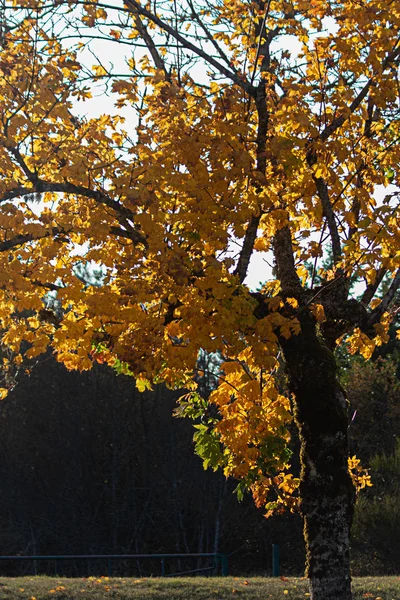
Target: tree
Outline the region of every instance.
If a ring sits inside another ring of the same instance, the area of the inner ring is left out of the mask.
[[[67,368],[89,369],[94,357],[136,377],[142,389],[152,380],[190,387],[199,349],[224,356],[220,386],[211,394],[207,407],[195,392],[185,401],[202,419],[196,435],[210,465],[219,466],[251,488],[257,502],[271,509],[294,504],[298,486],[307,553],[307,570],[313,600],[350,599],[349,536],[355,493],[348,467],[347,397],[337,378],[333,348],[346,335],[350,350],[369,357],[376,346],[385,342],[400,281],[398,213],[398,179],[400,10],[396,1],[267,0],[161,1],[156,4],[127,0],[118,9],[96,2],[43,3],[25,0],[5,11],[1,60],[1,259],[1,323],[4,346],[15,358],[4,357],[4,370],[22,361],[21,348],[30,359],[51,346]],[[114,40],[120,53],[128,46],[125,73],[115,73],[112,62],[100,57],[87,59],[88,37]],[[83,117],[74,101],[87,101],[99,82],[115,94],[116,108],[97,118]],[[251,257],[260,251],[272,256],[273,268],[259,275],[268,282],[256,293],[245,284]],[[294,418],[301,440],[301,482],[289,474],[289,423]],[[100,266],[105,274],[101,287],[83,285],[74,265],[83,261]],[[274,379],[280,361],[285,363],[289,389],[287,397],[280,393]],[[43,307],[43,295],[55,290],[62,315]],[[351,296],[350,281],[356,275],[364,284],[361,301]],[[118,112],[123,106],[136,107],[137,118],[125,122]],[[385,276],[392,280],[382,299],[374,298]],[[329,248],[334,266],[325,270],[321,259]],[[315,267],[310,277],[303,263],[311,259]]]

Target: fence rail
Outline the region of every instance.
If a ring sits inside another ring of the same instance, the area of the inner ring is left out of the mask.
[[[160,560],[160,573],[162,577],[167,577],[205,572],[209,572],[216,575],[227,576],[229,571],[228,556],[220,553],[183,553],[181,554],[119,554],[105,555],[101,554],[83,555],[32,555],[0,556],[0,561],[19,562],[28,561],[32,561],[36,570],[36,562],[45,561],[53,563],[53,574],[57,575],[57,566],[62,561],[87,561],[89,566],[91,561],[107,561],[107,573],[110,578],[113,574],[113,565],[117,561],[151,559],[156,561]],[[188,558],[213,558],[211,566],[192,569],[173,573],[167,573],[166,568],[166,560],[181,559]]]

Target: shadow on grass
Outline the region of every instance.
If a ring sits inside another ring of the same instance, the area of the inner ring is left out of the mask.
[[[36,576],[15,578],[0,578],[0,600],[158,600],[305,600],[309,597],[307,581],[303,578],[268,578],[256,577],[247,579],[242,577],[178,578],[143,578],[145,579],[96,577],[73,579]],[[354,578],[353,583],[354,599],[387,600],[400,600],[400,577],[376,577]]]

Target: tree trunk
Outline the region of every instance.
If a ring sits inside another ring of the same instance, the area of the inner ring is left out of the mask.
[[[301,317],[301,333],[282,343],[291,391],[294,395],[295,417],[300,436],[301,450],[301,510],[304,521],[304,535],[306,547],[306,574],[310,581],[310,600],[351,600],[350,549],[350,532],[355,496],[355,490],[348,470],[347,403],[344,392],[336,376],[336,366],[334,356],[318,333],[318,328],[311,316],[306,314]]]

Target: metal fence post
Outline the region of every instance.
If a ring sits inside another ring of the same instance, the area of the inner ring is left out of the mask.
[[[217,576],[219,574],[220,562],[220,556],[219,554],[215,554],[214,559],[214,567],[213,574]]]
[[[221,555],[221,575],[224,576],[228,576],[229,572],[229,564],[228,555],[222,554]]]
[[[280,567],[280,549],[278,544],[272,544],[272,576],[275,577],[279,577]]]

